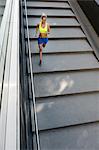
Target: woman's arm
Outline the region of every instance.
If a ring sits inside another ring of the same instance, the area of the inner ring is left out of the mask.
[[[48,23],[48,33],[52,32],[51,31],[50,25]]]
[[[39,28],[39,24],[37,24],[36,28],[36,32],[35,37],[37,35]]]

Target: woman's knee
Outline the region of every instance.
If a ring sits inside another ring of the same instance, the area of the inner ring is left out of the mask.
[[[41,52],[42,50],[42,45],[39,45],[39,48]]]
[[[42,46],[40,49],[40,52],[42,52]]]

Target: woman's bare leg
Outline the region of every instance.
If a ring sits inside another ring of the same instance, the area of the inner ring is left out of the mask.
[[[42,62],[42,44],[39,45],[40,58],[40,65]]]

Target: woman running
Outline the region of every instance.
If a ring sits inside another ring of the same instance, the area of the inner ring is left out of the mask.
[[[41,16],[41,20],[39,24],[37,24],[36,29],[36,37],[39,30],[39,32],[38,43],[40,55],[40,60],[39,65],[43,64],[42,63],[42,51],[43,47],[45,47],[48,41],[48,33],[49,35],[51,28],[50,30],[50,26],[47,22],[47,18],[46,14],[43,13]]]

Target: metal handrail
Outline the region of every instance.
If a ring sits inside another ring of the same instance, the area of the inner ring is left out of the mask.
[[[26,0],[24,0],[25,8],[26,23],[27,28],[27,32],[28,44],[29,56],[30,70],[31,83],[32,89],[31,87],[32,93],[33,102],[34,116],[35,130],[36,135],[37,149],[38,150],[40,150],[40,143],[39,138],[38,125],[37,117],[36,110],[36,106],[35,95],[34,88],[33,75],[32,65],[31,54],[30,44],[29,35],[28,21],[27,14],[27,7]]]

